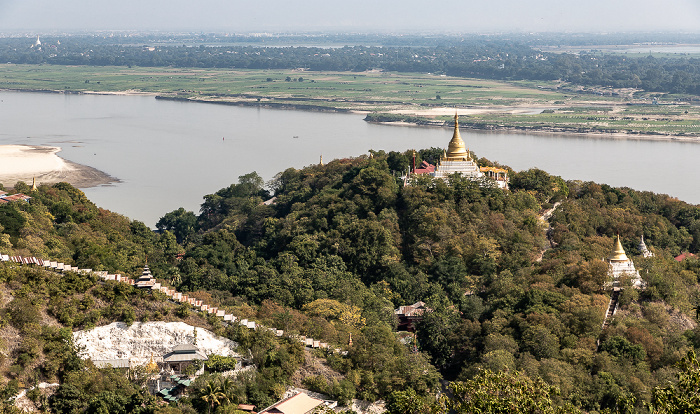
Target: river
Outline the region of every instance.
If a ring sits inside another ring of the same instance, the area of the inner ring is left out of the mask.
[[[326,162],[332,159],[366,154],[369,149],[400,150],[447,146],[452,131],[444,128],[387,126],[365,123],[362,115],[279,110],[157,100],[151,96],[88,95],[0,92],[0,144],[50,145],[63,147],[59,155],[68,160],[97,168],[121,180],[118,184],[84,189],[87,196],[99,206],[141,221],[152,227],[163,214],[181,207],[197,212],[204,196],[236,182],[239,176],[254,171],[267,180],[288,167],[300,168],[318,162],[321,155]],[[668,141],[651,141],[583,136],[476,132],[462,131],[462,136],[468,146],[480,156],[508,165],[517,170],[537,167],[567,179],[577,179],[669,194],[692,203],[700,203],[700,187],[693,182],[700,174],[700,144]]]

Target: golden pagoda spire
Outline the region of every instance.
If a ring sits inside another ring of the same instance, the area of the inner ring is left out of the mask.
[[[320,158],[320,160],[319,165],[322,166],[324,165],[323,161],[323,157],[321,153]]]
[[[151,353],[150,361],[146,364],[146,369],[151,372],[155,372],[158,370],[158,366],[156,362],[154,361],[153,357],[153,353]]]
[[[618,233],[617,237],[613,251],[607,260],[612,261],[625,261],[629,260],[621,244],[620,238]]]
[[[460,135],[459,128],[458,119],[458,115],[456,112],[455,117],[454,130],[452,138],[448,145],[448,149],[446,155],[446,159],[449,161],[457,161],[468,160],[469,155],[465,147],[465,144]]]
[[[35,177],[33,177],[32,188],[31,186],[31,191],[36,191],[37,189]]]

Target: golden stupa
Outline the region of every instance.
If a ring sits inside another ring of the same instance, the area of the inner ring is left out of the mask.
[[[155,362],[153,358],[153,354],[152,353],[149,362],[146,364],[146,368],[148,372],[158,372],[158,366],[156,362]]]
[[[458,121],[458,114],[455,114],[455,122],[453,135],[448,145],[447,151],[444,155],[445,161],[466,161],[470,160],[469,152],[467,150],[465,144],[460,135]]]
[[[621,244],[619,234],[618,234],[613,251],[607,260],[612,261],[619,262],[623,261],[627,261],[629,260]]]

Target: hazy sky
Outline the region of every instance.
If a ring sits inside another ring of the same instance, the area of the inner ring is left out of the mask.
[[[27,32],[48,33],[58,31],[108,30],[185,30],[243,32],[319,31],[342,32],[354,31],[369,32],[533,32],[552,31],[563,32],[675,31],[700,32],[700,1],[696,0],[451,0],[353,0],[347,1],[325,0],[89,0],[0,0],[0,32]]]

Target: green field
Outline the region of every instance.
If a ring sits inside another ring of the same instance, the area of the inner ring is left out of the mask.
[[[171,68],[84,67],[0,64],[0,89],[111,93],[116,92],[148,93],[184,99],[252,105],[282,105],[304,109],[365,111],[371,113],[386,113],[437,121],[449,119],[444,108],[459,108],[468,115],[463,117],[463,124],[477,128],[513,128],[531,130],[557,130],[577,132],[625,132],[629,133],[692,136],[700,135],[700,111],[694,106],[677,102],[663,96],[659,105],[652,105],[650,96],[642,92],[584,89],[555,82],[518,81],[512,82],[457,78],[424,74],[373,72],[314,72],[299,70],[242,70]]]

